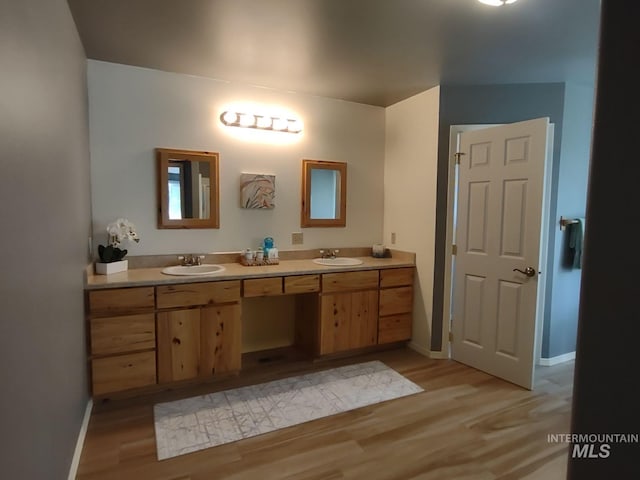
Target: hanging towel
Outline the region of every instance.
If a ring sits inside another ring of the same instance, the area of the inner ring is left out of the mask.
[[[582,264],[583,239],[584,223],[584,218],[577,218],[575,222],[567,225],[566,231],[565,258],[564,265],[569,268],[573,268],[580,269]]]

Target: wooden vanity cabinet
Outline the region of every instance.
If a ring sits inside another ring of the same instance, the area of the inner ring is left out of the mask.
[[[93,396],[103,397],[109,394],[161,384],[207,378],[241,370],[241,296],[254,297],[278,295],[295,295],[295,346],[315,356],[347,352],[377,345],[405,341],[411,338],[413,299],[414,267],[404,267],[378,270],[360,270],[318,274],[307,274],[137,287],[92,290],[87,292],[89,339],[89,355]]]
[[[241,325],[240,280],[232,281],[211,282],[157,287],[157,349],[158,383],[164,383],[206,377],[222,373],[239,371],[241,367]]]
[[[92,394],[97,396],[156,384],[156,358],[155,353],[156,337],[154,309],[155,297],[153,286],[92,291],[88,292],[89,334],[89,354]]]
[[[321,355],[347,351],[377,344],[378,330],[378,270],[369,271],[322,274],[322,291],[319,304],[319,330],[317,351]]]
[[[406,268],[386,269],[380,271],[380,286],[378,336],[378,343],[382,344],[402,341],[411,339],[412,330],[413,292],[414,270],[413,266]]]

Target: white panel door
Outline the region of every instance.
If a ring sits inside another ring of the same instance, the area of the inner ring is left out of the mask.
[[[543,118],[502,126],[465,132],[461,135],[460,148],[462,154],[459,167],[458,212],[456,236],[457,252],[455,259],[453,288],[452,357],[456,360],[529,389],[533,386],[534,352],[544,177],[549,118]]]

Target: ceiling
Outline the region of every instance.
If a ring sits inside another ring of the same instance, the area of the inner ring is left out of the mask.
[[[490,7],[471,0],[68,0],[88,57],[93,59],[208,77],[382,106],[387,106],[438,84],[472,84],[570,82],[593,85],[599,18],[599,0],[521,0],[509,6]]]

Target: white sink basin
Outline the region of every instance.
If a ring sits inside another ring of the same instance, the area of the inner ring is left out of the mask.
[[[163,274],[172,275],[180,275],[184,276],[199,275],[209,275],[219,273],[225,270],[225,267],[220,265],[210,264],[202,264],[204,265],[184,266],[172,266],[164,268],[162,271]]]
[[[335,258],[316,258],[312,260],[316,264],[328,266],[352,266],[359,265],[363,263],[363,261],[358,259],[346,257],[337,257]]]

